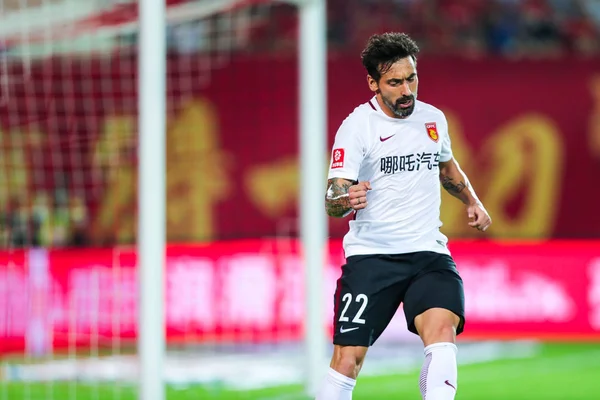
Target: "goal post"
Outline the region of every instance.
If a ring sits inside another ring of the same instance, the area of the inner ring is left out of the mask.
[[[139,128],[138,151],[139,186],[138,199],[138,235],[139,315],[138,350],[140,365],[138,396],[139,400],[164,400],[166,393],[165,389],[164,364],[166,348],[165,325],[165,285],[166,229],[165,225],[166,213],[166,63],[166,32],[165,19],[166,11],[164,1],[150,0],[140,0],[139,6],[138,79],[138,124]]]
[[[300,103],[300,129],[301,191],[299,207],[305,276],[305,319],[306,372],[305,391],[310,395],[314,395],[320,380],[323,376],[326,345],[323,324],[322,300],[327,230],[327,223],[323,205],[325,156],[327,152],[327,91],[326,4],[325,0],[306,0],[298,2],[300,23],[299,39]]]

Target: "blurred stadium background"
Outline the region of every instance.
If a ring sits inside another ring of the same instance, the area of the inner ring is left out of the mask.
[[[444,194],[442,220],[466,286],[468,325],[460,339],[458,399],[568,400],[600,398],[600,2],[595,0],[328,0],[327,34],[328,54],[328,144],[345,115],[370,95],[358,54],[370,34],[393,30],[409,32],[420,44],[420,98],[446,111],[456,155],[495,221],[484,237],[469,231],[461,205]],[[135,399],[138,368],[136,353],[138,289],[136,268],[137,104],[137,3],[130,0],[0,0],[0,400]],[[304,279],[298,241],[299,162],[298,157],[298,9],[295,5],[265,0],[167,0],[168,42],[166,335],[169,350],[164,367],[168,399],[303,399],[303,357]],[[356,390],[355,399],[417,399],[422,345],[406,332],[401,311],[371,352]],[[323,275],[323,334],[329,334],[334,286],[343,257],[340,245],[348,220],[330,220],[330,256]]]

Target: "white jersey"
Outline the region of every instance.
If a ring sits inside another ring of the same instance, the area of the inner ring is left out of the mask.
[[[382,111],[375,97],[368,102],[357,107],[342,123],[335,138],[328,178],[342,178],[355,181],[370,181],[372,189],[367,194],[367,207],[356,212],[354,220],[349,222],[349,230],[343,241],[345,256],[372,254],[396,254],[420,251],[431,251],[450,255],[447,245],[447,237],[440,232],[441,186],[439,180],[439,163],[452,159],[451,145],[446,118],[441,110],[417,100],[413,113],[405,119],[391,118]]]

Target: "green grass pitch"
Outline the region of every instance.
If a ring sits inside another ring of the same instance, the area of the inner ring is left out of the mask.
[[[554,344],[546,343],[538,355],[530,358],[505,360],[479,364],[459,366],[459,388],[456,400],[587,400],[600,399],[600,343],[577,344],[573,343]],[[134,388],[127,386],[93,385],[61,383],[45,384],[21,384],[0,382],[0,400],[135,400],[136,396]],[[225,388],[193,386],[185,388],[168,387],[167,400],[225,399],[258,400],[281,400],[308,399],[302,394],[301,386],[288,386],[245,392],[230,391]],[[353,400],[388,399],[420,399],[418,380],[419,371],[415,370],[411,373],[399,375],[360,378],[353,395]]]

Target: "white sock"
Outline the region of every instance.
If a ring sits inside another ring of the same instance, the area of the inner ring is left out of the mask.
[[[316,400],[352,400],[352,392],[357,381],[344,375],[329,367],[329,371],[325,380],[317,394]]]
[[[432,344],[424,348],[425,358],[420,377],[420,387],[423,400],[454,400],[458,386],[457,383],[457,364],[456,360],[457,348],[453,343],[445,342]]]

